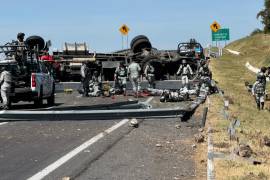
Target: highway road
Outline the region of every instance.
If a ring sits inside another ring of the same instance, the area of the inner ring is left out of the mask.
[[[179,118],[139,119],[139,128],[129,127],[129,119],[124,119],[114,120],[110,119],[102,120],[76,121],[42,121],[26,122],[28,121],[0,123],[0,168],[1,180],[28,179],[89,179],[157,179],[192,179],[196,178],[196,174],[194,164],[193,135],[196,133],[200,123],[200,116],[196,115],[186,122],[181,122]],[[52,110],[59,108],[65,108],[71,106],[89,106],[99,104],[108,104],[116,102],[123,102],[129,100],[137,100],[132,96],[117,96],[114,98],[83,98],[76,91],[71,94],[59,93],[56,96],[57,106],[53,107],[44,106],[43,108]],[[138,100],[141,101],[147,101],[155,107],[169,107],[182,106],[191,102],[173,103],[167,103],[160,105],[158,97],[145,97]],[[13,107],[19,110],[34,109],[33,104],[17,104]],[[180,123],[180,128],[174,127]]]

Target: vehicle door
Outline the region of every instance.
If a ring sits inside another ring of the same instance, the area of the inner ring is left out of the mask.
[[[47,97],[51,95],[52,89],[52,82],[51,75],[48,70],[44,63],[42,62],[38,63],[40,64],[42,77],[42,83],[43,91],[43,95]]]

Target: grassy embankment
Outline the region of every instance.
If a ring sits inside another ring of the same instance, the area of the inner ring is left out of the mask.
[[[270,179],[270,147],[262,146],[261,140],[265,135],[270,136],[270,111],[257,111],[254,99],[245,87],[244,82],[247,81],[252,83],[256,80],[256,75],[248,70],[244,65],[247,61],[254,66],[258,67],[270,65],[270,35],[258,34],[258,35],[247,37],[234,42],[228,45],[226,48],[241,52],[241,55],[237,56],[229,53],[230,52],[224,50],[225,54],[221,58],[215,59],[211,61],[211,68],[213,72],[213,78],[218,82],[218,86],[224,91],[226,96],[230,99],[229,114],[237,117],[241,121],[241,125],[237,129],[236,134],[241,142],[249,144],[253,151],[253,157],[263,162],[262,165],[253,165],[244,160],[215,160],[216,179]],[[232,118],[229,121],[224,119],[221,112],[224,105],[222,98],[218,95],[214,95],[209,98],[211,103],[208,118],[208,124],[216,130],[214,134],[214,145],[215,151],[229,154],[238,143],[235,141],[230,141],[228,136],[227,129]],[[270,92],[270,86],[268,85],[268,92]],[[270,106],[270,103],[266,103],[266,106]]]

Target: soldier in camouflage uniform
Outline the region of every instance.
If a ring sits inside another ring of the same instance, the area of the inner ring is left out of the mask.
[[[185,88],[188,84],[189,82],[189,78],[191,74],[192,76],[193,72],[191,68],[185,59],[182,62],[182,63],[179,68],[176,74],[179,75],[181,75],[182,79],[182,83]]]
[[[151,88],[155,89],[156,86],[155,81],[155,73],[154,73],[155,71],[154,66],[149,63],[148,63],[145,68],[145,69],[144,73],[147,79],[149,84],[149,88]]]
[[[261,71],[257,76],[257,80],[254,84],[252,89],[252,93],[255,98],[258,110],[263,110],[264,108],[264,101],[266,100],[264,100],[266,85],[265,76]]]
[[[126,95],[126,91],[127,75],[127,67],[123,64],[125,63],[121,61],[119,67],[116,68],[114,76],[115,82],[115,87],[114,87],[116,90],[119,89],[119,91],[125,95]]]

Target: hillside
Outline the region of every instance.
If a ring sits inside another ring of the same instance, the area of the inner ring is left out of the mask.
[[[244,143],[249,145],[253,151],[252,158],[253,158],[262,162],[262,164],[256,166],[245,160],[234,159],[232,160],[215,160],[216,175],[216,179],[270,179],[270,147],[265,146],[261,143],[264,136],[270,137],[270,110],[259,111],[257,110],[254,98],[247,90],[244,84],[246,80],[251,83],[255,83],[256,75],[245,68],[245,62],[249,62],[254,66],[260,67],[270,65],[270,35],[257,34],[257,35],[247,37],[233,42],[224,48],[226,48],[241,52],[239,56],[230,53],[224,50],[224,56],[217,59],[212,59],[211,64],[211,68],[213,72],[213,77],[218,83],[219,88],[223,90],[226,98],[230,100],[230,104],[228,112],[230,116],[228,121],[225,119],[223,113],[224,102],[220,95],[214,95],[210,97],[210,109],[208,119],[208,126],[212,127],[216,130],[214,134],[214,143],[215,151],[230,154],[237,145],[239,143]],[[236,134],[238,141],[230,141],[227,131],[228,127],[233,116],[239,119],[241,123],[240,127],[236,129]],[[270,108],[270,102],[266,102],[266,106]],[[270,86],[268,81],[268,92],[270,92]]]

